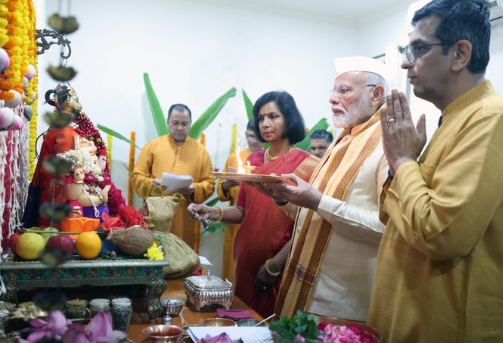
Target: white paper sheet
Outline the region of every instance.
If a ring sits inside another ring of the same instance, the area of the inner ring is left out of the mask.
[[[199,339],[206,337],[207,334],[213,337],[218,335],[224,332],[233,340],[242,339],[244,343],[272,343],[272,338],[270,330],[266,327],[208,327],[200,326],[196,327],[189,327],[187,331],[195,343]]]
[[[161,185],[166,188],[163,190],[168,193],[172,193],[182,188],[189,187],[193,182],[193,178],[189,175],[176,175],[165,172],[162,174]]]

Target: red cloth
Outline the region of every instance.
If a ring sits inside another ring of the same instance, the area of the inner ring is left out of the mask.
[[[231,319],[236,321],[242,319],[253,319],[253,317],[249,311],[247,310],[235,310],[217,309],[216,312],[216,317],[221,318],[226,318]]]
[[[245,216],[236,235],[233,248],[236,263],[235,272],[235,294],[249,306],[262,316],[266,317],[274,313],[274,308],[282,276],[277,277],[275,286],[267,291],[254,289],[254,280],[261,266],[270,258],[274,257],[290,239],[294,223],[280,208],[276,206],[271,198],[264,195],[255,188],[243,183],[236,204],[245,209]],[[267,163],[255,169],[254,174],[269,174],[274,173],[278,175],[296,172],[297,167],[311,154],[300,150],[294,150],[273,161]],[[248,160],[255,160],[259,157],[255,155],[264,151],[250,154]],[[312,163],[312,169],[304,178],[307,182],[316,164]]]
[[[71,127],[65,127],[63,128],[52,128],[45,134],[35,171],[32,180],[33,185],[39,185],[41,196],[40,204],[51,201],[52,195],[50,189],[51,182],[55,179],[53,175],[46,172],[42,167],[42,163],[46,157],[54,157],[56,154],[65,152],[74,149],[74,136],[78,136],[76,130]],[[59,175],[54,188],[54,203],[63,203],[67,200],[64,194],[64,177],[59,177]],[[39,220],[39,225],[42,227],[47,227],[50,222],[40,215]]]

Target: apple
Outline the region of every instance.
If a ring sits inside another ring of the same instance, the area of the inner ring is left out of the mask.
[[[43,229],[44,233],[41,234],[41,236],[45,239],[46,243],[47,243],[50,238],[59,234],[59,230],[53,227],[49,227],[45,229]]]
[[[50,237],[48,241],[47,242],[46,249],[53,249],[63,251],[69,254],[68,255],[68,256],[72,256],[74,251],[74,244],[75,246],[74,240],[70,237],[66,235],[58,235],[56,236]]]
[[[14,232],[9,238],[9,247],[12,253],[15,254],[16,252],[16,246],[19,239],[22,234],[23,233],[18,232]]]

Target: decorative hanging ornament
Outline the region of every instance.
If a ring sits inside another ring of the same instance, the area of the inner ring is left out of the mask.
[[[24,125],[24,123],[23,119],[19,116],[15,115],[14,118],[14,122],[10,130],[19,130],[23,129]]]
[[[24,109],[23,114],[28,121],[30,121],[32,117],[33,113],[33,108],[29,105],[24,105]]]
[[[10,63],[10,58],[7,52],[2,48],[0,48],[0,72],[2,72],[2,73],[9,67]]]
[[[25,90],[27,89],[29,85],[29,81],[28,78],[24,77],[23,78],[23,82],[22,80],[23,84],[22,89]]]
[[[25,77],[30,81],[35,75],[36,74],[36,70],[34,66],[30,64],[29,63],[27,67],[28,69],[28,70],[24,76]]]
[[[1,109],[0,107],[0,131],[5,131],[10,129],[14,123],[15,114],[14,113],[10,108],[6,107],[2,107]]]
[[[15,90],[9,90],[10,93],[14,94],[14,95],[13,99],[5,101],[5,106],[13,109],[14,108],[18,106],[21,102],[22,99],[20,93]]]
[[[63,17],[56,13],[49,17],[49,26],[50,26],[59,33],[62,34],[69,34],[75,32],[79,27],[76,17],[73,16]]]

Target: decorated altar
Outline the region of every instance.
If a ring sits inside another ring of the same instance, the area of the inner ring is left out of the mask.
[[[146,305],[148,316],[152,321],[161,315],[161,310],[160,296],[166,291],[167,284],[162,275],[162,268],[168,265],[166,261],[151,261],[144,259],[131,259],[113,260],[101,259],[89,261],[85,260],[71,260],[54,269],[39,261],[15,261],[10,258],[0,265],[0,273],[6,288],[6,293],[0,296],[1,299],[11,302],[17,302],[17,293],[21,288],[38,287],[61,287],[94,286],[133,285],[143,284],[147,286]]]

